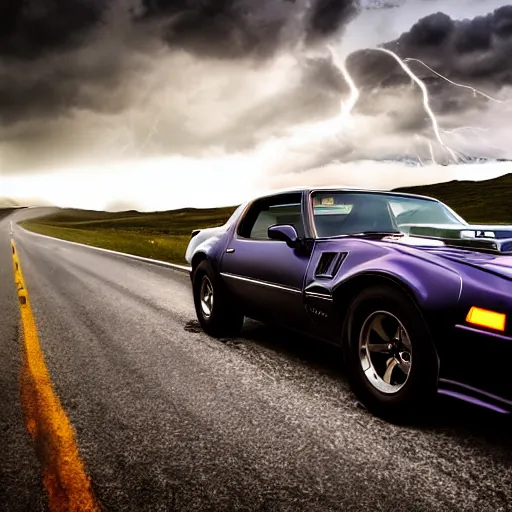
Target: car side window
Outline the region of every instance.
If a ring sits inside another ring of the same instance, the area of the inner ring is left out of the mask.
[[[268,236],[268,228],[273,225],[278,224],[290,224],[294,226],[299,236],[304,236],[304,226],[301,209],[301,193],[295,193],[261,199],[255,202],[249,209],[239,226],[238,233],[239,237],[260,240],[270,240]]]

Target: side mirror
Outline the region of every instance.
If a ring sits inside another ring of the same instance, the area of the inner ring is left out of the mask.
[[[268,228],[268,237],[273,240],[277,240],[286,242],[289,247],[295,247],[299,238],[296,230],[294,226],[289,224],[284,224],[282,225],[273,225]]]

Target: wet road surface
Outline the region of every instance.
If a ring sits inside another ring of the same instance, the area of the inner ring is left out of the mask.
[[[413,427],[395,426],[375,418],[358,406],[347,386],[338,349],[248,320],[240,338],[217,341],[202,333],[195,319],[188,274],[182,272],[32,234],[14,226],[14,240],[28,290],[41,348],[54,390],[76,434],[79,455],[92,484],[92,492],[104,511],[230,510],[283,511],[363,510],[410,511],[454,510],[483,512],[512,510],[512,427],[506,417],[447,400],[440,400],[436,414],[423,424]],[[24,342],[12,265],[9,222],[35,213],[26,210],[0,220],[0,454],[0,511],[48,510],[48,500],[43,480],[45,451],[30,437],[22,407],[23,384],[21,378]]]

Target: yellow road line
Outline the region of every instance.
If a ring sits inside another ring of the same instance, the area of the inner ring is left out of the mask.
[[[11,240],[15,282],[18,292],[25,346],[24,362],[21,378],[21,396],[27,428],[36,445],[36,449],[43,468],[43,480],[48,496],[49,507],[52,512],[78,512],[99,511],[100,507],[92,492],[91,485],[78,451],[74,430],[53,388],[51,380],[40,345],[34,317],[31,309],[29,296],[14,241]]]

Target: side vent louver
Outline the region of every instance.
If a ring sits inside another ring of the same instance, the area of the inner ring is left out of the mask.
[[[315,271],[315,277],[320,278],[333,278],[339,270],[343,261],[346,257],[348,253],[344,253],[325,252],[321,256]]]

